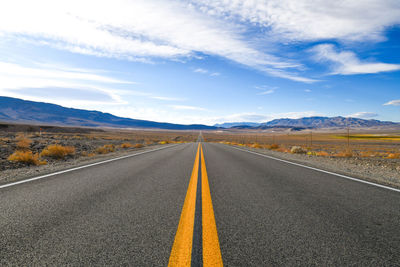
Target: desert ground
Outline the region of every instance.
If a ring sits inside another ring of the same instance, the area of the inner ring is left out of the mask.
[[[168,144],[188,142],[194,142],[198,136],[198,132],[182,131],[178,132],[166,131],[160,131],[126,130],[68,127],[26,125],[9,124],[0,124],[0,183],[8,182],[14,180],[18,180],[20,176],[27,177],[34,175],[40,174],[44,171],[49,172],[73,166],[81,162],[88,162],[109,157],[113,157],[139,150],[151,148]]]
[[[286,159],[297,162],[331,171],[396,187],[400,187],[400,131],[394,130],[386,130],[378,129],[374,130],[366,129],[335,129],[333,130],[307,131],[292,132],[284,130],[275,132],[225,131],[203,132],[204,139],[208,142],[217,142],[248,149],[280,158]]]

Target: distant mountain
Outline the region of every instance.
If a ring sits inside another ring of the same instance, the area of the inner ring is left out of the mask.
[[[315,128],[343,128],[349,126],[349,127],[358,128],[365,127],[363,128],[378,127],[396,126],[400,125],[399,123],[389,122],[390,121],[368,120],[356,118],[348,118],[337,116],[339,117],[306,117],[298,119],[290,119],[286,118],[282,119],[277,119],[261,124],[260,127],[292,127]]]
[[[100,127],[136,128],[151,128],[177,130],[199,130],[216,129],[216,127],[197,124],[188,125],[154,122],[155,121],[139,120],[119,117],[108,113],[78,109],[68,108],[53,104],[38,102],[28,101],[20,99],[0,96],[0,121],[27,123],[36,123],[73,126]]]
[[[230,123],[226,123],[216,124],[213,126],[218,127],[226,128],[237,127],[241,127],[245,126],[255,127],[260,126],[260,123],[250,122],[232,122]]]

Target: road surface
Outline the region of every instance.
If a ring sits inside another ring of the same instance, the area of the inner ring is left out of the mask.
[[[400,266],[400,193],[264,157],[236,149],[227,145],[202,142],[179,145],[64,173],[0,189],[0,265],[73,265],[186,266],[288,266],[302,266],[315,265],[322,266]]]

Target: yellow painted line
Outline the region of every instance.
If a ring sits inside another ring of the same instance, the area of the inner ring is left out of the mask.
[[[201,147],[201,163],[202,185],[202,227],[203,231],[202,235],[203,237],[203,266],[223,266],[223,264],[219,242],[212,203],[209,184],[208,179],[205,162],[203,151]]]
[[[192,172],[181,215],[173,246],[171,252],[168,266],[172,267],[177,266],[191,266],[191,258],[193,237],[194,219],[195,213],[196,195],[198,179],[200,143],[199,143],[196,154],[196,156]]]

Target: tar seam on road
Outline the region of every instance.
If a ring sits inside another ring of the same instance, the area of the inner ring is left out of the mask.
[[[106,160],[86,165],[73,168],[48,174],[31,178],[11,183],[3,185],[0,185],[0,189],[9,187],[14,186],[20,184],[26,183],[37,180],[69,172],[94,166],[114,161],[131,157],[156,151],[177,146],[178,145],[171,145],[169,146],[163,147],[151,150],[141,152],[124,156],[119,157]]]
[[[172,248],[168,266],[223,266],[217,231],[211,197],[206,168],[203,151],[201,143],[199,143],[191,177],[188,188],[179,223]]]
[[[196,195],[195,216],[194,225],[193,238],[192,253],[191,262],[191,266],[196,267],[202,267],[203,265],[202,234],[202,182],[201,167],[198,167],[198,174],[197,191]],[[199,162],[199,166],[201,166],[201,159],[200,156],[198,160]]]
[[[336,173],[316,168],[301,164],[292,162],[290,161],[277,158],[263,154],[244,149],[239,148],[231,146],[233,148],[242,151],[250,153],[261,156],[267,158],[275,160],[294,165],[313,170],[329,174],[343,178],[362,183],[382,188],[397,192],[400,192],[400,189],[393,188],[388,186],[378,184],[371,182],[366,181],[356,178]]]

